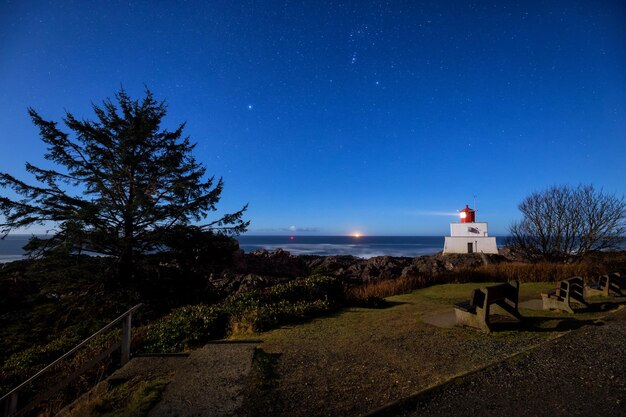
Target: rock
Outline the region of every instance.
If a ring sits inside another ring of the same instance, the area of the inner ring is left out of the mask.
[[[399,278],[417,278],[429,282],[442,274],[482,266],[485,259],[489,263],[499,263],[507,260],[503,256],[474,254],[466,255],[456,254],[423,256],[414,258],[381,256],[365,259],[349,256],[295,256],[282,249],[271,251],[259,249],[248,254],[237,250],[232,257],[236,261],[232,269],[211,274],[208,280],[211,285],[224,294],[229,294],[257,288],[263,288],[314,274],[322,274],[335,277],[350,285],[357,285],[367,282]]]
[[[384,256],[374,257],[367,260],[361,275],[361,279],[365,282],[375,280],[392,279],[401,276],[403,269],[410,264],[412,258],[407,258]]]
[[[294,278],[300,276],[307,276],[310,271],[303,259],[297,256],[293,256],[288,252],[282,249],[277,249],[271,252],[263,249],[258,249],[248,254],[244,254],[235,265],[234,269],[239,273],[248,274],[250,273],[263,276],[288,277]]]

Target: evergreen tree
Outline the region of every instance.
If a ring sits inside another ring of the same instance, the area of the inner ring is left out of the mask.
[[[223,188],[223,179],[206,178],[206,168],[192,156],[195,145],[183,136],[184,122],[172,131],[162,128],[161,123],[167,112],[166,104],[155,100],[149,89],[142,100],[132,100],[122,88],[115,95],[116,103],[107,98],[101,106],[93,105],[96,120],[79,120],[67,111],[63,121],[74,137],[60,130],[55,122],[44,120],[32,107],[28,111],[35,125],[39,128],[41,138],[47,145],[46,159],[55,163],[59,169],[43,169],[26,162],[26,170],[36,178],[38,185],[30,185],[7,173],[0,173],[0,187],[12,189],[19,197],[15,199],[0,195],[0,212],[5,216],[0,228],[4,236],[13,230],[34,225],[55,225],[50,239],[33,238],[26,247],[31,254],[43,254],[53,251],[75,252],[84,250],[112,256],[119,261],[121,275],[130,276],[137,254],[164,249],[164,240],[173,232],[191,228],[213,234],[237,234],[245,231],[249,223],[241,219],[247,207],[202,225],[209,213],[215,211]]]

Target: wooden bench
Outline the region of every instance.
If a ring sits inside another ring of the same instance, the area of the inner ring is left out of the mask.
[[[585,288],[585,295],[589,297],[596,296],[603,296],[608,297],[611,295],[621,296],[625,295],[621,291],[624,286],[623,280],[619,273],[612,273],[612,274],[600,276],[596,282]]]
[[[543,310],[559,310],[571,313],[574,313],[574,307],[580,306],[587,307],[588,303],[584,300],[583,289],[584,283],[581,277],[576,276],[560,281],[555,289],[541,294],[543,303]]]
[[[459,326],[467,326],[477,328],[489,334],[492,330],[492,326],[490,322],[490,307],[493,305],[500,307],[503,311],[520,321],[524,320],[518,310],[519,290],[519,281],[512,281],[512,282],[495,285],[472,290],[470,301],[461,302],[455,305],[455,310],[456,324]]]

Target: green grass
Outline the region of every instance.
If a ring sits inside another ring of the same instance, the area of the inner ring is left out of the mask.
[[[109,386],[99,392],[95,393],[88,401],[82,403],[75,409],[62,413],[62,417],[77,417],[82,416],[105,417],[142,417],[147,415],[150,410],[159,400],[163,391],[167,385],[169,381],[161,378],[145,380],[134,378],[114,386]]]
[[[287,326],[253,336],[263,341],[263,350],[269,354],[281,355],[276,368],[280,380],[276,395],[282,399],[284,406],[283,415],[357,415],[435,384],[541,343],[574,328],[591,324],[600,317],[602,313],[586,313],[573,316],[565,313],[521,310],[522,315],[529,317],[528,325],[487,335],[472,329],[458,328],[439,328],[422,322],[423,317],[452,311],[454,303],[468,299],[472,289],[491,284],[477,283],[438,285],[387,298],[390,306],[382,309],[346,308],[335,314],[294,326]],[[554,283],[531,283],[520,285],[520,300],[540,299],[540,293],[554,287]]]
[[[269,354],[260,348],[256,348],[254,353],[252,370],[248,377],[246,390],[247,394],[244,397],[244,401],[239,414],[243,417],[259,417],[271,415],[280,415],[283,405],[281,400],[276,394],[279,383],[279,375],[276,370],[279,358],[279,354]]]

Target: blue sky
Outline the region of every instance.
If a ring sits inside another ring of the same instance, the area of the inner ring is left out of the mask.
[[[623,195],[626,146],[626,5],[623,1],[423,2],[308,1],[178,2],[152,1],[118,2],[58,1],[0,1],[0,169],[26,179],[23,161],[45,165],[43,147],[25,109],[31,105],[47,119],[60,120],[65,109],[82,118],[92,118],[91,104],[112,96],[121,84],[134,97],[140,97],[146,85],[169,104],[168,127],[187,120],[186,133],[198,144],[196,157],[206,165],[209,173],[224,177],[225,188],[219,209],[230,212],[249,202],[250,233],[346,234],[356,231],[371,235],[446,235],[453,213],[478,196],[478,220],[489,221],[491,233],[505,234],[507,226],[519,216],[517,205],[528,193],[556,184],[592,183],[608,192]]]

